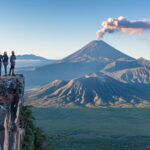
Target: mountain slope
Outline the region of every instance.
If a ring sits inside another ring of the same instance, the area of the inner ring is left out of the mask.
[[[119,59],[111,63],[106,65],[103,69],[104,71],[113,72],[126,69],[134,68],[141,67],[141,66],[137,60],[125,60]]]
[[[146,68],[150,69],[150,60],[147,60],[141,57],[141,58],[138,59],[138,62],[144,67],[148,67]]]
[[[138,68],[134,68],[121,70],[115,72],[109,73],[111,72],[107,72],[107,76],[108,75],[119,81],[120,81],[124,83],[131,84],[131,83],[133,84],[134,83],[139,84],[143,85],[141,84],[146,84],[150,85],[150,70],[143,67],[136,67]]]
[[[30,102],[29,103],[35,106],[44,107],[52,106],[59,107],[75,106],[90,107],[102,107],[100,106],[106,107],[110,106],[111,107],[128,107],[139,106],[139,105],[143,106],[142,103],[147,104],[150,100],[150,85],[144,82],[139,85],[139,82],[132,82],[132,84],[128,84],[118,80],[113,76],[104,74],[104,73],[99,72],[97,73],[89,74],[77,79],[71,80],[67,82],[61,81],[64,83],[61,87],[55,86],[55,90],[51,91],[52,87],[53,87],[54,83],[50,84],[50,92],[46,94],[41,93],[44,87],[28,94],[27,93],[27,98]],[[138,74],[134,73],[141,78],[143,74]],[[47,91],[47,89],[43,91]],[[61,83],[60,80],[59,83]],[[150,71],[149,74],[150,76]]]
[[[119,59],[126,60],[134,61],[136,60],[120,52],[106,43],[102,41],[92,41],[84,47],[75,53],[61,60],[56,63],[39,67],[37,67],[33,70],[27,71],[20,71],[25,75],[26,79],[26,83],[27,87],[31,87],[40,86],[48,83],[52,81],[57,79],[64,80],[68,80],[80,77],[84,75],[89,73],[96,72],[104,68],[106,65],[111,63]]]
[[[77,62],[82,61],[86,62],[93,61],[107,61],[121,59],[121,58],[124,59],[132,60],[134,59],[125,54],[117,50],[113,47],[103,41],[102,41],[95,40],[91,42],[73,54],[63,59],[62,61],[73,62]]]

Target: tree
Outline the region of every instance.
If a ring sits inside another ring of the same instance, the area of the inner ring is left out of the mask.
[[[24,129],[25,131],[25,135],[22,147],[23,150],[51,150],[51,147],[49,143],[49,137],[45,134],[43,130],[36,126],[34,117],[33,116],[32,111],[32,107],[28,106],[23,106],[22,108],[20,120],[20,127]]]

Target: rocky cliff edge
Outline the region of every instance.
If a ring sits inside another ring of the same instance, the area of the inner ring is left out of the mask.
[[[24,88],[25,84],[24,83],[24,79],[23,75],[17,75],[12,77],[13,76],[0,77],[0,150],[21,150],[21,144],[23,140],[24,130],[21,128],[20,123],[20,112],[23,102]]]

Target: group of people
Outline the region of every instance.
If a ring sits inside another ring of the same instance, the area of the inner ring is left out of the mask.
[[[2,73],[1,69],[2,71],[2,64],[4,67],[5,76],[7,76],[8,75],[7,70],[9,62],[10,62],[10,66],[9,75],[12,76],[10,75],[14,76],[15,74],[14,75],[15,64],[16,58],[15,53],[13,50],[11,53],[10,60],[7,54],[7,52],[3,52],[5,53],[2,55],[0,53],[0,77]]]

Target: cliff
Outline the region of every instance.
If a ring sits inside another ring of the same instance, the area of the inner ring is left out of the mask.
[[[7,76],[9,77],[0,77],[0,150],[21,150],[21,144],[23,140],[23,138],[24,130],[21,128],[20,123],[20,111],[23,103],[24,87],[24,79],[23,75],[17,75],[13,77]]]

